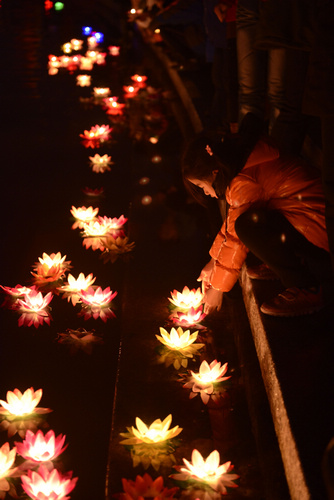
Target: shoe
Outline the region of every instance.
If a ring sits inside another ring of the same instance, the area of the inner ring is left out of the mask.
[[[271,300],[261,305],[260,309],[262,313],[273,316],[286,317],[290,317],[311,314],[318,311],[327,305],[328,301],[324,300],[322,287],[315,287],[303,289],[295,287],[286,290],[279,294]]]
[[[247,273],[248,277],[252,279],[265,280],[279,280],[279,277],[265,264],[263,263],[259,264],[259,265],[247,268]]]

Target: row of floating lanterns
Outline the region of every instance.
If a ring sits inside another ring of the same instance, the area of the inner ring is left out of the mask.
[[[75,486],[77,478],[72,479],[72,473],[61,475],[51,462],[64,450],[65,435],[56,437],[51,430],[44,436],[42,432],[20,427],[22,419],[26,424],[32,416],[33,423],[28,424],[35,430],[39,414],[50,410],[36,408],[43,390],[35,391],[31,388],[22,394],[18,389],[7,392],[7,402],[0,400],[0,416],[5,417],[2,422],[11,434],[17,432],[24,438],[23,443],[16,443],[11,451],[8,442],[0,448],[0,498],[4,498],[3,492],[9,491],[12,486],[8,479],[21,474],[22,488],[30,498],[38,500],[45,491],[52,492],[52,499],[60,499],[69,494]],[[20,313],[19,325],[36,326],[51,322],[48,308],[54,294],[49,290],[44,297],[39,288],[50,287],[74,305],[81,304],[84,319],[100,317],[103,321],[115,316],[110,306],[117,292],[94,286],[95,277],[91,274],[86,277],[81,272],[77,278],[68,273],[67,282],[62,281],[71,264],[58,253],[49,255],[44,253],[32,272],[34,283],[33,287],[2,287],[8,296],[13,309]],[[188,360],[196,356],[205,344],[197,342],[198,330],[190,334],[190,328],[204,328],[199,324],[205,317],[202,308],[203,296],[200,289],[194,290],[184,287],[183,292],[173,291],[169,300],[172,306],[169,318],[170,332],[161,327],[157,340],[161,343],[160,360],[176,369],[187,368]],[[140,463],[147,469],[150,464],[157,471],[162,463],[173,466],[175,439],[183,430],[178,426],[170,428],[173,415],[169,415],[163,420],[157,419],[149,426],[137,416],[136,427],[128,427],[127,432],[121,433],[122,442],[130,451],[134,467]],[[188,489],[192,489],[195,498],[217,499],[227,492],[227,487],[236,487],[235,481],[239,476],[231,472],[233,467],[229,461],[221,465],[219,453],[216,449],[205,459],[196,448],[192,453],[191,461],[183,458],[184,466],[174,466],[178,472],[170,476]],[[85,248],[99,249],[104,254],[124,253],[132,250],[134,244],[129,244],[122,228],[127,220],[123,215],[119,219],[99,216],[97,207],[72,207],[71,213],[75,220],[71,229],[81,229]],[[222,383],[231,377],[226,377],[227,365],[214,360],[210,364],[204,360],[201,364],[197,373],[191,369],[189,375],[183,376],[184,387],[190,390],[190,399],[199,394],[204,404],[222,398]],[[144,497],[176,498],[180,487],[165,488],[161,475],[154,480],[147,472],[133,481],[122,478],[123,492],[117,496],[122,500],[136,499],[139,494]],[[84,146],[94,148],[109,140],[112,129],[105,125],[97,125],[81,135]],[[118,97],[109,98],[110,88],[94,88],[94,103],[103,103],[108,115],[122,114],[124,104],[118,108]],[[102,173],[110,170],[111,156],[97,155],[89,157],[93,172]],[[82,329],[60,334],[62,343],[74,337],[77,343],[88,344],[87,337],[93,338],[95,334]],[[134,85],[124,87],[125,99],[134,98],[145,85],[146,76],[133,75]],[[17,453],[27,461],[39,466],[38,470],[30,469],[23,476],[20,469],[13,466]],[[87,75],[77,75],[77,85],[86,86],[78,77]],[[25,400],[28,404],[28,410],[24,405]],[[44,449],[39,455],[37,449]]]

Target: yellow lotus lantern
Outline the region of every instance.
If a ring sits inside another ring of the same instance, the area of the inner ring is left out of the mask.
[[[217,385],[230,378],[230,376],[226,377],[224,376],[228,368],[228,364],[221,365],[221,363],[214,359],[209,365],[207,361],[202,362],[197,373],[191,371],[191,379],[183,387],[191,389],[190,398],[194,398],[199,393],[204,404],[207,404],[210,398],[211,396],[215,402],[219,396],[220,398],[220,391]]]
[[[85,223],[96,220],[96,217],[99,211],[99,208],[93,208],[92,206],[88,207],[88,208],[84,206],[80,207],[75,207],[73,205],[70,211],[72,215],[76,220],[76,222],[72,225],[72,229],[80,228],[81,229],[83,228]]]
[[[233,482],[240,477],[236,474],[229,473],[234,469],[230,461],[220,465],[220,456],[217,450],[213,451],[205,460],[198,450],[194,449],[192,453],[192,463],[184,458],[182,459],[186,467],[180,466],[176,467],[180,472],[171,476],[174,479],[180,481],[188,481],[197,485],[201,485],[209,488],[222,495],[227,494],[227,487],[234,488],[238,486]]]
[[[181,292],[174,290],[171,293],[171,298],[168,299],[174,307],[181,311],[188,311],[190,308],[197,309],[202,303],[204,295],[199,287],[196,291],[195,289],[190,290],[186,285]]]
[[[71,39],[71,41],[70,41],[72,49],[76,51],[81,50],[81,49],[83,45],[83,40],[75,39]]]
[[[94,64],[91,58],[89,57],[81,57],[80,62],[80,69],[83,70],[88,71],[93,69]]]
[[[136,427],[127,428],[128,432],[119,434],[127,439],[121,441],[121,444],[130,445],[143,443],[150,444],[160,443],[171,439],[179,435],[182,430],[179,426],[169,429],[172,420],[172,416],[170,413],[162,422],[160,419],[156,419],[149,427],[138,417],[136,417]]]
[[[47,408],[41,408],[37,407],[37,406],[41,399],[43,391],[40,389],[35,392],[32,386],[23,393],[17,388],[12,391],[7,391],[7,401],[0,400],[0,416],[23,417],[33,414],[42,414],[50,412],[51,410]]]
[[[114,164],[111,160],[111,156],[107,155],[108,154],[102,155],[96,154],[93,156],[89,157],[91,164],[91,165],[93,172],[99,173],[103,173],[111,170],[110,165]]]
[[[162,354],[160,362],[164,362],[168,365],[172,363],[176,370],[182,367],[186,368],[188,364],[188,358],[193,358],[205,344],[200,343],[196,344],[195,342],[198,336],[198,331],[191,334],[189,330],[184,331],[181,327],[176,329],[172,327],[169,334],[164,328],[160,327],[161,336],[156,335],[156,337],[165,347],[165,352]]]
[[[87,290],[91,286],[92,286],[96,279],[91,272],[87,277],[82,273],[80,273],[77,279],[73,275],[69,274],[67,278],[68,282],[59,289],[64,294],[63,298],[67,298],[68,302],[71,301],[74,306],[80,301],[80,297],[79,293],[83,290]]]
[[[91,84],[91,76],[86,74],[79,74],[81,75],[77,75],[76,80],[76,84],[81,87],[90,86]]]
[[[72,44],[69,42],[65,43],[61,46],[62,50],[65,54],[70,54],[72,51]]]

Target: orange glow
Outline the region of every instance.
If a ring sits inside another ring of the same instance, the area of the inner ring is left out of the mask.
[[[42,414],[50,412],[52,410],[45,408],[36,408],[41,399],[43,391],[40,389],[35,392],[32,386],[22,394],[20,390],[16,388],[14,391],[7,391],[7,401],[0,400],[0,415],[11,415],[16,417],[19,416],[27,416],[35,413]]]
[[[147,79],[147,76],[143,76],[136,74],[132,76],[131,75],[131,79],[135,82],[136,87],[143,88],[147,87],[146,86],[146,83],[145,83]]]
[[[72,471],[63,475],[56,469],[48,470],[47,466],[41,465],[37,471],[28,470],[27,475],[21,475],[22,487],[26,494],[33,500],[39,500],[43,498],[48,499],[60,500],[61,499],[69,499],[68,495],[74,488],[78,478],[72,478]]]
[[[192,462],[190,462],[183,457],[183,461],[186,467],[180,466],[176,468],[181,472],[170,477],[180,481],[185,481],[189,480],[198,482],[210,486],[215,491],[223,495],[227,493],[226,487],[234,488],[238,486],[232,481],[238,479],[238,475],[229,473],[233,468],[230,461],[220,465],[220,456],[217,450],[213,451],[205,460],[198,450],[194,449],[192,453]]]
[[[53,253],[49,255],[44,252],[42,256],[38,258],[39,262],[35,263],[34,272],[30,272],[33,275],[35,284],[42,285],[48,283],[52,283],[59,280],[71,266],[70,265],[70,261],[65,261],[66,255],[62,257],[60,252],[56,253],[58,254]]]
[[[160,419],[156,419],[149,427],[138,417],[136,417],[136,427],[127,428],[128,432],[119,434],[127,439],[121,441],[121,444],[130,445],[142,443],[151,444],[163,442],[171,439],[179,435],[182,430],[179,426],[169,429],[172,420],[172,416],[170,413],[162,422]]]
[[[127,86],[123,86],[124,96],[126,98],[131,98],[135,97],[138,93],[139,91],[139,87],[137,86],[135,87],[131,85]]]
[[[52,460],[59,456],[64,451],[67,446],[64,446],[66,436],[60,435],[56,437],[53,430],[48,431],[45,435],[39,429],[35,435],[31,430],[27,430],[25,437],[22,443],[16,442],[17,451],[18,455],[22,456],[25,460],[31,460],[34,462],[44,462]]]
[[[204,295],[199,287],[196,291],[195,289],[190,290],[186,285],[180,293],[175,288],[171,294],[171,298],[167,298],[177,309],[183,311],[187,311],[191,308],[197,309],[202,303]]]
[[[120,47],[118,46],[109,46],[108,49],[111,56],[119,56],[120,52]]]

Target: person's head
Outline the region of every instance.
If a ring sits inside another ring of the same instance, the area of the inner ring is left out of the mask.
[[[207,136],[200,135],[191,141],[186,147],[182,159],[182,174],[184,183],[187,190],[198,202],[205,205],[205,196],[209,196],[217,198],[224,198],[226,189],[233,176],[231,167],[220,159],[224,154],[224,147],[221,141],[217,142],[210,140]]]

